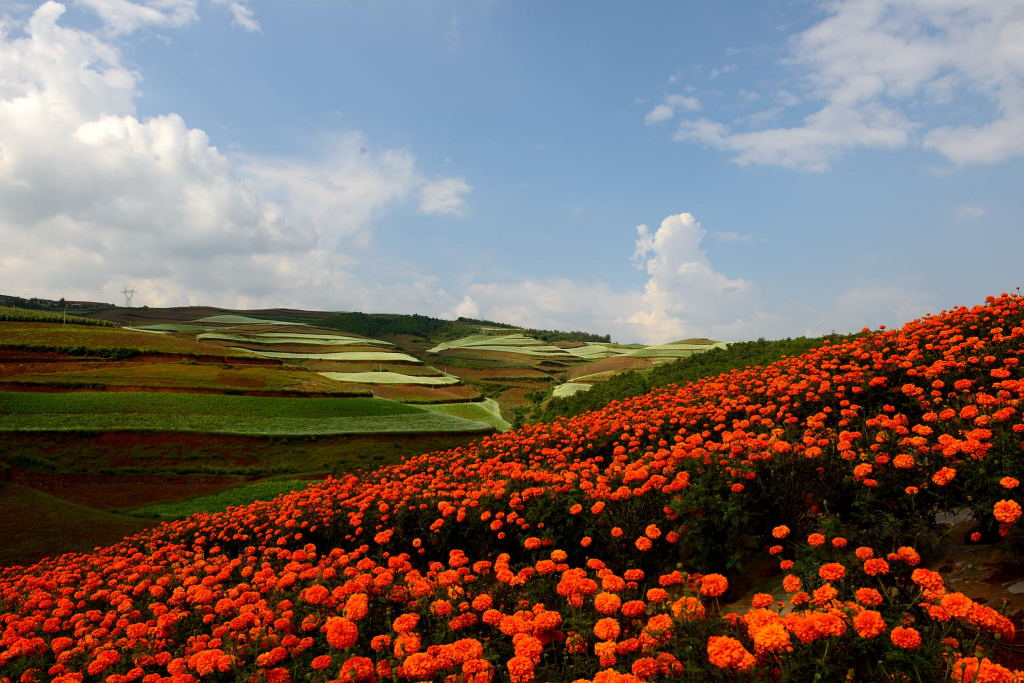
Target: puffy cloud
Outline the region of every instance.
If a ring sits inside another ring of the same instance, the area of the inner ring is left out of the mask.
[[[425,299],[415,293],[428,278],[407,272],[401,287],[371,287],[355,275],[377,267],[356,256],[371,240],[373,221],[383,213],[419,198],[423,188],[435,187],[429,209],[446,214],[461,210],[469,185],[462,179],[428,179],[418,170],[415,157],[406,150],[376,150],[356,131],[328,140],[320,157],[313,160],[224,156],[206,135],[173,113],[141,120],[134,110],[140,76],[125,65],[118,49],[111,41],[60,24],[64,6],[47,1],[34,12],[17,33],[0,34],[0,200],[0,288],[60,296],[78,291],[107,294],[94,296],[107,301],[127,283],[139,292],[135,303],[177,305],[189,301],[230,305],[337,305],[341,301],[376,302],[399,299],[400,288],[408,302]],[[183,17],[189,3],[155,0],[144,6],[136,3],[92,2],[112,25],[128,31],[134,20],[169,26]],[[135,11],[146,7],[166,18],[166,25],[153,14]]]
[[[466,209],[464,196],[472,191],[472,186],[468,184],[464,178],[445,178],[436,181],[424,182],[421,186],[419,192],[419,211],[425,214],[448,215],[460,216],[466,214]]]
[[[179,27],[198,20],[197,0],[144,0],[140,1],[122,0],[75,0],[80,4],[93,10],[105,24],[109,32],[115,34],[127,34],[145,27]]]
[[[1024,153],[1024,6],[1022,0],[843,0],[827,4],[828,17],[792,38],[790,55],[784,62],[802,88],[803,102],[821,105],[795,125],[737,130],[707,118],[682,122],[676,133],[676,140],[693,141],[734,153],[737,164],[767,164],[821,172],[846,151],[857,148],[895,149],[915,144],[937,152],[956,164],[995,163]],[[968,94],[989,120],[977,125],[951,125],[944,107],[958,94]],[[755,116],[747,118],[748,124],[760,120]]]
[[[648,276],[643,287],[617,290],[601,280],[581,281],[560,277],[511,283],[474,283],[464,288],[467,293],[460,306],[475,312],[471,317],[480,317],[534,327],[572,328],[610,334],[617,340],[661,343],[688,337],[743,338],[773,323],[775,318],[759,311],[751,281],[732,279],[714,269],[702,247],[706,232],[690,213],[666,217],[654,231],[644,225],[638,226],[633,262]]]
[[[666,121],[674,117],[678,110],[695,111],[700,109],[700,102],[697,98],[675,94],[666,96],[663,101],[654,107],[645,117],[645,123],[649,125]]]
[[[248,4],[248,0],[214,0],[214,4],[224,7],[231,15],[234,24],[249,32],[256,33],[261,30],[260,24],[256,19],[254,13]]]

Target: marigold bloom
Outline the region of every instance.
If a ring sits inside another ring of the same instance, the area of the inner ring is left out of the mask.
[[[825,542],[825,536],[819,533],[811,533],[807,539],[807,543],[812,546],[822,546]]]
[[[715,597],[720,596],[725,593],[728,588],[728,581],[725,576],[718,574],[708,574],[701,578],[699,590],[702,596]]]
[[[361,682],[366,681],[372,681],[376,679],[376,673],[374,662],[367,657],[359,656],[353,656],[346,660],[342,665],[338,674],[338,678],[343,681]]]
[[[1008,489],[1008,490],[1016,488],[1020,484],[1019,480],[1013,477],[1007,476],[999,479],[999,484],[1004,488]]]
[[[798,576],[790,574],[785,576],[782,583],[783,589],[788,593],[795,593],[801,589],[802,585],[802,581]]]
[[[392,627],[396,633],[407,633],[413,631],[416,627],[420,619],[420,615],[416,613],[406,613],[397,617],[393,620]]]
[[[646,603],[640,600],[631,600],[624,603],[621,608],[622,614],[628,617],[639,617],[646,613]]]
[[[771,533],[774,538],[779,539],[783,539],[787,537],[790,532],[790,528],[784,525],[780,525],[773,528]]]
[[[1012,500],[1000,500],[994,504],[993,511],[994,516],[1000,523],[1009,524],[1016,522],[1021,517],[1022,511],[1020,504]]]
[[[915,628],[895,627],[890,633],[890,639],[896,646],[905,649],[914,649],[921,645],[921,637],[919,632]]]
[[[653,547],[653,543],[647,536],[642,536],[637,538],[634,544],[637,549],[642,552],[645,552],[649,550]]]
[[[863,562],[863,571],[870,576],[874,576],[888,574],[890,570],[890,567],[887,561],[881,558],[869,558]]]
[[[969,657],[957,659],[953,665],[950,680],[956,683],[1016,683],[1019,679],[1018,673],[992,662],[986,658]]]
[[[621,627],[619,623],[615,618],[607,617],[597,621],[593,629],[594,633],[599,639],[608,641],[617,639],[621,633]]]
[[[752,598],[751,603],[753,608],[768,608],[776,602],[773,595],[766,593],[756,593]]]
[[[855,600],[859,603],[866,606],[879,606],[883,601],[883,597],[880,592],[873,588],[865,587],[856,589],[855,594]]]
[[[611,615],[616,613],[619,609],[622,603],[621,599],[617,594],[606,592],[601,592],[596,595],[594,599],[594,605],[596,610],[600,613],[606,615]]]
[[[707,645],[707,651],[710,662],[717,667],[725,669],[733,669],[744,671],[752,667],[756,662],[753,656],[737,639],[727,636],[710,636]]]
[[[880,613],[872,610],[865,610],[857,614],[853,619],[853,624],[854,628],[860,637],[867,639],[873,638],[885,632],[887,626]]]
[[[839,563],[829,563],[822,565],[819,569],[818,574],[821,579],[825,581],[836,581],[845,577],[846,573],[845,567]]]
[[[954,479],[957,473],[956,469],[948,467],[943,467],[934,474],[931,479],[937,486],[946,486]]]
[[[776,622],[765,625],[755,630],[752,635],[755,647],[755,651],[759,654],[767,652],[773,653],[791,649],[789,633],[781,623]]]
[[[331,646],[340,649],[344,649],[353,646],[356,642],[358,638],[358,628],[355,623],[344,617],[329,617],[326,622],[323,628],[328,642]]]
[[[974,602],[968,597],[962,593],[958,592],[950,593],[943,596],[940,601],[940,605],[944,609],[951,615],[958,618],[964,618],[970,615]]]
[[[705,608],[698,598],[691,596],[685,596],[671,603],[671,609],[673,616],[678,619],[691,620],[703,618],[705,614]]]

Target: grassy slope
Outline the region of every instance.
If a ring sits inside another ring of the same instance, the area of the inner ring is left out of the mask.
[[[157,503],[129,510],[125,514],[137,517],[166,520],[183,518],[201,512],[220,512],[231,506],[245,505],[260,500],[270,500],[281,494],[301,489],[310,484],[308,480],[287,479],[261,481],[223,490],[212,494],[176,501]]]
[[[128,393],[68,393],[0,392],[0,431],[151,431],[200,432],[247,435],[304,435],[409,432],[485,432],[488,426],[380,399],[348,398],[277,398],[136,392]]]
[[[29,488],[12,484],[0,484],[0,539],[0,565],[25,564],[59,552],[87,552],[95,547],[111,543],[149,527],[152,523],[109,513],[72,503]],[[26,527],[32,527],[27,534]]]
[[[211,355],[225,357],[250,357],[248,352],[212,346],[170,336],[122,328],[91,327],[45,323],[0,322],[0,347],[13,348],[64,350],[78,348],[93,350],[129,349],[139,352],[206,356]]]
[[[3,381],[29,384],[68,385],[82,384],[114,387],[133,386],[187,390],[192,389],[225,391],[242,390],[253,391],[352,394],[355,390],[316,373],[289,367],[239,366],[226,366],[214,364],[147,363],[113,367],[102,366],[91,369],[56,372],[32,372],[5,376]]]

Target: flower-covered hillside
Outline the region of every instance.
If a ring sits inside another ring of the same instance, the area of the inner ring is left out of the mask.
[[[1004,295],[975,308],[960,308],[794,357],[679,387],[673,386],[578,417],[484,438],[468,448],[419,456],[395,466],[317,484],[275,500],[167,524],[91,555],[70,555],[0,572],[0,676],[11,680],[106,681],[467,681],[812,680],[817,673],[825,680],[1021,680],[1022,675],[997,663],[1016,636],[1014,624],[997,610],[947,588],[942,576],[921,566],[922,557],[941,541],[936,512],[968,509],[977,521],[973,540],[1020,552],[1024,372],[1024,298]],[[720,605],[751,559],[772,556],[779,566],[777,593],[758,593],[744,611],[725,614]]]

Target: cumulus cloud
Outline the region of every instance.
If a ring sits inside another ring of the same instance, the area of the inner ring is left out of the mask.
[[[619,340],[661,343],[688,337],[743,338],[771,323],[773,318],[759,310],[751,281],[730,278],[713,268],[702,245],[707,233],[690,213],[667,216],[655,231],[643,225],[637,227],[633,261],[647,275],[643,287],[617,289],[598,279],[587,281],[558,277],[509,283],[473,283],[463,288],[467,293],[458,308],[470,317],[480,317],[533,327],[573,328],[608,334]]]
[[[650,125],[666,121],[674,117],[679,110],[692,111],[700,110],[701,103],[697,98],[678,94],[673,94],[665,97],[663,101],[654,107],[645,117],[645,123]]]
[[[472,186],[468,184],[464,178],[458,177],[452,177],[422,183],[419,192],[419,212],[426,214],[462,216],[466,213],[465,195],[471,192]]]
[[[683,121],[675,133],[676,140],[697,142],[732,153],[738,164],[769,164],[810,171],[824,171],[848,150],[860,148],[895,149],[916,145],[935,151],[956,164],[995,163],[1024,153],[1024,4],[1021,0],[840,0],[827,5],[828,17],[793,37],[791,51],[783,66],[789,67],[804,103],[817,108],[794,125],[740,130],[708,118]],[[955,125],[955,113],[941,107],[959,94],[968,94],[988,120],[975,125]]]
[[[214,0],[214,4],[225,8],[230,14],[235,25],[249,32],[258,33],[261,29],[260,25],[255,16],[254,12],[248,4],[248,0]]]
[[[197,0],[76,0],[78,4],[89,8],[95,12],[105,24],[109,32],[115,34],[124,34],[133,32],[144,27],[179,27],[198,20]]]
[[[470,186],[462,179],[430,179],[419,171],[414,155],[407,150],[375,149],[358,131],[328,139],[319,158],[308,160],[226,156],[217,149],[204,131],[190,127],[175,113],[140,119],[135,107],[141,76],[127,66],[110,36],[104,38],[60,25],[64,6],[47,1],[15,33],[0,34],[0,192],[1,286],[61,296],[71,291],[116,292],[127,283],[139,292],[136,303],[177,305],[191,300],[226,305],[337,305],[340,298],[367,303],[397,293],[363,284],[354,272],[362,248],[371,242],[373,221],[381,214],[419,199],[422,189],[437,186],[428,209],[441,213],[457,213]],[[179,0],[154,0],[146,4],[90,0],[112,28],[122,32],[144,25],[172,25],[187,19],[195,4]],[[407,300],[416,300],[410,292],[418,275],[405,278]]]

